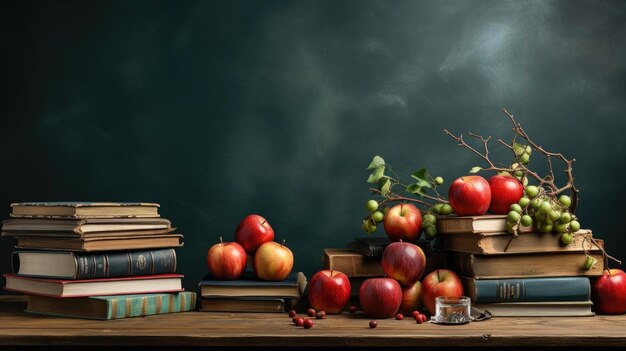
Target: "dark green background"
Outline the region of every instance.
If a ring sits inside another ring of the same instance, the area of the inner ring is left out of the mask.
[[[147,201],[160,203],[163,216],[171,219],[185,236],[185,246],[179,250],[180,271],[186,275],[186,287],[190,290],[206,271],[205,250],[222,235],[231,240],[238,221],[250,212],[264,215],[274,227],[278,239],[286,238],[296,257],[296,268],[310,274],[320,267],[322,248],[342,246],[358,235],[368,193],[365,168],[375,153],[381,155],[404,176],[424,166],[449,182],[480,162],[442,133],[444,127],[456,132],[469,131],[510,138],[509,123],[499,108],[508,107],[541,145],[577,159],[575,174],[582,195],[578,213],[583,225],[605,240],[610,253],[626,259],[624,232],[626,65],[626,2],[620,1],[100,1],[4,2],[1,6],[2,66],[0,203],[7,218],[11,201],[70,200]],[[12,240],[1,241],[1,271],[8,271]],[[495,156],[509,157],[494,143]]]

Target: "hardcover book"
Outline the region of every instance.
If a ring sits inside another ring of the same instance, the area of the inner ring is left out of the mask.
[[[135,294],[141,294],[183,291],[181,281],[183,276],[178,274],[166,274],[147,276],[124,277],[100,279],[68,280],[33,278],[23,277],[5,273],[6,285],[4,289],[28,294],[48,296],[61,298]]]
[[[26,237],[21,236],[17,237],[17,243],[16,247],[19,249],[33,249],[89,252],[123,250],[133,250],[162,248],[179,247],[183,245],[183,236],[179,234],[165,234],[161,235],[134,235],[122,237],[107,236],[103,237],[86,237],[79,239],[72,239],[52,237]]]
[[[481,311],[487,310],[495,317],[577,317],[594,316],[592,309],[593,303],[590,301],[570,301],[566,302],[526,302],[504,303],[480,304],[473,304],[472,307]]]
[[[600,276],[603,272],[603,258],[601,252],[593,251],[589,254],[596,259],[597,263],[589,270],[582,268],[586,256],[581,252],[569,252],[547,253],[500,255],[479,255],[463,253],[448,253],[448,267],[461,276],[478,279],[495,279],[518,278],[549,277],[574,276]]]
[[[478,280],[474,279],[462,277],[465,295],[471,298],[473,303],[529,302],[562,301],[588,301],[590,298],[591,289],[589,277],[565,277],[543,278],[497,279]]]
[[[385,248],[392,242],[388,237],[378,236],[369,236],[367,237],[356,237],[354,242],[348,243],[348,248],[353,249],[366,256],[371,257],[381,257]],[[428,257],[432,251],[432,246],[430,242],[425,240],[420,240],[416,243],[423,251]]]
[[[322,261],[322,265],[324,269],[329,269],[339,271],[345,274],[349,277],[369,277],[384,276],[379,257],[368,257],[357,251],[352,249],[336,249],[328,248],[324,250],[324,255]]]
[[[106,252],[95,254],[89,254],[59,251],[17,251],[13,253],[12,268],[14,274],[22,276],[63,279],[84,279],[103,278],[174,273],[177,265],[175,249],[170,248],[161,250]]]
[[[257,279],[250,274],[244,274],[243,279],[231,280],[220,280],[214,279],[210,276],[206,277],[198,283],[203,298],[211,298],[256,297],[269,297],[279,299],[285,299],[300,298],[306,287],[306,278],[302,272],[297,273],[292,273],[288,278],[283,281],[265,281]]]
[[[178,292],[180,293],[106,296],[64,299],[34,295],[28,295],[28,306],[25,311],[31,313],[88,319],[107,320],[163,314],[190,311],[195,310],[196,296],[195,292]]]
[[[11,204],[11,217],[42,218],[117,218],[140,217],[159,217],[158,211],[159,205],[155,203],[105,202],[24,202]]]
[[[366,278],[371,277],[381,277],[385,274],[382,270],[380,257],[372,257],[366,256],[356,250],[350,249],[336,249],[328,248],[324,250],[324,256],[322,262],[323,269],[328,269],[341,272],[345,274],[350,278],[362,277]],[[437,269],[447,268],[447,255],[442,252],[432,252],[426,259],[425,275]]]
[[[560,240],[551,233],[521,233],[516,237],[507,232],[481,233],[450,233],[438,236],[437,241],[437,246],[446,251],[464,252],[484,255],[499,254],[531,253],[540,252],[556,252],[575,251],[582,252],[586,249],[599,249],[587,239],[593,235],[590,230],[579,230],[573,241],[570,245],[561,245]],[[603,243],[600,239],[596,239],[601,247]]]
[[[161,218],[130,218],[108,219],[54,219],[32,218],[14,218],[2,221],[2,236],[52,236],[59,237],[78,238],[89,235],[120,235],[122,232],[124,235],[143,234],[161,234],[168,233],[174,230],[169,220]]]
[[[471,216],[461,216],[450,215],[448,216],[438,216],[437,221],[437,229],[439,234],[458,233],[481,233],[506,232],[507,215],[493,215]],[[524,232],[532,231],[532,227],[522,227],[519,231]]]

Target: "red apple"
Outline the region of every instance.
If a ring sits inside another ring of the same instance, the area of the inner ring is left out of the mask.
[[[207,262],[210,273],[217,279],[230,280],[239,278],[245,270],[247,261],[247,256],[242,246],[235,242],[230,242],[224,243],[220,236],[220,243],[215,244],[208,250],[207,257]]]
[[[292,252],[284,244],[280,244],[272,241],[263,244],[257,249],[254,258],[254,270],[257,277],[263,280],[272,281],[281,281],[288,277],[291,272],[293,267],[294,259]]]
[[[439,269],[428,274],[422,281],[422,302],[425,308],[431,315],[435,315],[435,299],[440,296],[456,298],[463,296],[464,293],[463,286],[460,279],[457,274],[449,270],[443,269]]]
[[[592,294],[591,298],[594,304],[595,311],[599,314],[622,314],[626,313],[626,273],[619,269],[604,270],[603,275],[592,281]]]
[[[400,284],[396,280],[389,278],[371,278],[366,280],[361,284],[359,292],[359,301],[362,309],[365,314],[373,318],[390,318],[395,316],[400,306],[402,298],[402,293]]]
[[[235,232],[235,239],[245,250],[249,254],[253,255],[261,245],[274,239],[274,231],[265,218],[255,214],[252,214],[245,217],[238,225]]]
[[[449,189],[449,202],[454,212],[459,216],[469,216],[482,215],[486,213],[489,207],[491,200],[491,190],[488,182],[482,176],[465,176],[457,179],[452,183]]]
[[[406,315],[411,315],[413,311],[420,309],[422,305],[421,298],[422,293],[421,282],[417,281],[416,283],[410,286],[406,286],[402,287],[402,301],[399,309],[399,313]]]
[[[424,253],[420,247],[414,244],[400,241],[389,244],[385,249],[382,256],[381,263],[383,271],[387,276],[396,280],[402,285],[412,285],[420,279],[424,272],[426,264],[426,258]]]
[[[422,224],[422,217],[418,208],[411,204],[397,204],[388,210],[384,217],[384,228],[386,233],[390,240],[395,241],[417,242],[417,241],[421,234]]]
[[[524,191],[524,188],[521,182],[515,177],[508,175],[494,175],[489,180],[489,184],[491,192],[491,200],[489,208],[489,212],[496,214],[507,214],[510,210],[511,204],[517,203],[523,195]]]
[[[348,277],[342,272],[330,270],[323,270],[316,273],[310,280],[307,286],[309,304],[315,309],[319,311],[324,311],[328,314],[336,314],[341,312],[348,302],[350,298],[351,287]]]

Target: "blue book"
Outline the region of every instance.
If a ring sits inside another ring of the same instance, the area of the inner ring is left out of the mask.
[[[462,278],[463,283],[466,296],[470,297],[473,303],[493,303],[516,302],[551,302],[574,301],[589,301],[591,289],[590,280],[586,277],[555,277],[553,278],[498,279],[482,279]]]
[[[90,319],[108,320],[152,315],[191,311],[196,309],[196,294],[192,292],[180,292],[178,293],[147,294],[87,297],[83,298],[69,298],[63,299],[34,295],[28,295],[28,305],[26,312],[49,315],[79,318]]]

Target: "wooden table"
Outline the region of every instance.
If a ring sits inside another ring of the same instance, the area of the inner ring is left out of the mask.
[[[410,318],[400,321],[392,319],[378,321],[377,329],[369,329],[368,324],[370,319],[360,315],[343,314],[329,317],[325,320],[316,320],[313,328],[308,330],[294,326],[286,314],[236,314],[193,312],[108,321],[96,321],[27,314],[21,310],[23,305],[5,302],[0,305],[0,345],[6,346],[29,345],[60,345],[131,346],[134,351],[142,346],[193,347],[206,346],[353,346],[408,346],[412,347],[469,346],[626,346],[626,315],[567,318],[496,318],[481,322],[475,322],[460,326],[444,326],[427,323],[418,325]]]

